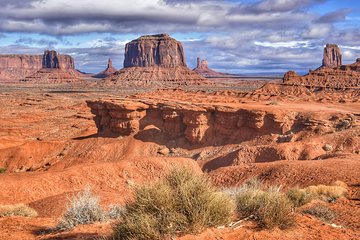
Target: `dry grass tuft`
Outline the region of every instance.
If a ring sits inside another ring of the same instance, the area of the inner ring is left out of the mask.
[[[271,187],[264,190],[259,184],[255,182],[257,184],[244,184],[238,191],[236,198],[236,202],[237,210],[240,216],[245,218],[251,216],[257,221],[260,227],[268,228],[270,229],[276,227],[276,226],[282,229],[288,228],[294,224],[294,220],[293,207],[290,201],[286,195],[280,191],[280,187]]]
[[[305,214],[309,214],[325,222],[329,223],[334,219],[336,215],[334,211],[333,211],[327,207],[326,206],[317,204],[317,205],[311,207],[303,211]]]
[[[105,220],[105,214],[99,203],[99,198],[93,195],[90,188],[86,188],[86,189],[80,192],[76,195],[71,198],[68,205],[65,213],[62,217],[55,230],[66,230],[71,229],[80,224],[88,224],[96,222]]]
[[[0,217],[13,216],[36,217],[39,214],[33,209],[26,205],[22,204],[16,204],[14,205],[0,205]]]
[[[233,202],[225,194],[218,192],[210,183],[209,179],[203,175],[197,175],[188,169],[175,170],[168,175],[165,180],[158,183],[152,186],[144,186],[135,189],[135,198],[133,202],[126,204],[123,216],[114,228],[113,238],[118,239],[165,239],[172,236],[179,235],[183,235],[187,233],[197,233],[207,228],[227,224],[230,220],[231,214],[234,208]]]

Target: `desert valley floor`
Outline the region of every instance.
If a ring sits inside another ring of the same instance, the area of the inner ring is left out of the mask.
[[[360,99],[344,94],[338,94],[286,95],[283,90],[277,95],[277,86],[268,85],[253,91],[229,90],[205,89],[167,89],[144,92],[121,89],[100,89],[91,88],[17,84],[2,84],[0,94],[0,167],[7,170],[0,174],[0,204],[11,204],[24,203],[35,209],[39,214],[37,218],[14,217],[0,218],[0,239],[94,239],[111,233],[111,222],[77,226],[74,230],[57,233],[46,233],[46,229],[54,227],[65,209],[68,197],[90,185],[93,191],[100,196],[101,204],[105,209],[113,204],[123,204],[131,195],[131,185],[154,182],[175,166],[186,166],[198,171],[208,172],[212,182],[220,188],[237,187],[249,178],[256,177],[266,184],[280,185],[285,189],[295,186],[305,187],[310,185],[329,184],[337,180],[345,182],[349,188],[349,197],[326,205],[337,213],[332,226],[309,215],[298,213],[296,227],[286,230],[258,230],[251,221],[236,229],[230,227],[209,229],[199,235],[185,235],[181,239],[360,239],[360,144]],[[248,89],[255,89],[251,82]],[[125,124],[110,124],[118,121]]]

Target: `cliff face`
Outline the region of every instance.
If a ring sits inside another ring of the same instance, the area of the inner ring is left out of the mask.
[[[322,67],[334,68],[338,67],[342,65],[342,57],[340,48],[335,44],[326,44],[326,46],[324,49],[324,53]]]
[[[157,35],[153,35],[143,36],[126,44],[125,51],[124,68],[105,78],[105,80],[99,83],[101,85],[125,87],[169,87],[189,85],[205,85],[212,84],[195,72],[186,67],[184,52],[181,43],[172,38],[167,34],[159,34]]]
[[[152,67],[156,66],[165,67],[174,67],[181,66],[186,67],[186,65],[183,48],[181,43],[172,38],[167,34],[160,34],[154,35],[143,36],[126,44],[125,51],[124,68],[133,67]]]
[[[50,50],[46,50],[43,55],[42,62],[42,68],[57,68],[66,69],[66,70],[70,69],[74,70],[75,68],[74,60],[71,56],[67,55],[62,55],[53,50],[49,51]]]
[[[45,51],[43,55],[0,55],[0,80],[11,81],[17,81],[26,77],[35,74],[39,70],[43,68],[61,68],[65,70],[71,70],[75,71],[74,61],[72,57],[68,55],[62,55],[58,54],[54,51]]]
[[[0,55],[0,80],[11,81],[17,81],[17,80],[25,77],[34,73],[42,67],[42,55]]]
[[[75,70],[73,58],[71,56],[58,54],[56,51],[50,51],[46,50],[42,56],[42,68],[32,74],[27,76],[19,80],[23,82],[38,83],[69,83],[81,81],[78,78],[80,74],[79,72]]]

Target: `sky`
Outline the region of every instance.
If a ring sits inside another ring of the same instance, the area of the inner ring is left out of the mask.
[[[0,54],[42,54],[44,50],[53,49],[63,54],[68,54],[75,58],[76,68],[82,71],[94,73],[102,71],[106,66],[108,57],[113,59],[114,66],[119,69],[123,67],[124,49],[126,43],[142,35],[162,33],[168,33],[174,38],[182,42],[188,67],[193,68],[196,64],[196,57],[207,59],[211,68],[223,72],[250,75],[281,75],[290,69],[304,75],[310,69],[315,69],[321,65],[323,50],[325,43],[335,43],[341,47],[344,64],[355,62],[356,58],[360,58],[360,0],[221,0],[71,0],[0,0]]]

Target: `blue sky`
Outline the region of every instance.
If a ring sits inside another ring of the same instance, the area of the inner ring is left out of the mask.
[[[40,54],[47,49],[54,49],[64,54],[70,54],[75,58],[76,66],[79,70],[96,73],[104,69],[110,56],[113,60],[115,67],[122,68],[125,43],[144,34],[152,34],[166,32],[183,43],[188,66],[194,68],[197,56],[208,59],[210,67],[223,72],[246,74],[269,74],[280,75],[289,70],[295,70],[304,75],[309,69],[316,69],[321,63],[323,47],[326,43],[335,43],[341,45],[344,63],[351,63],[360,57],[360,0],[256,0],[230,1],[208,0],[81,0],[74,1],[62,0],[0,0],[0,54]]]

